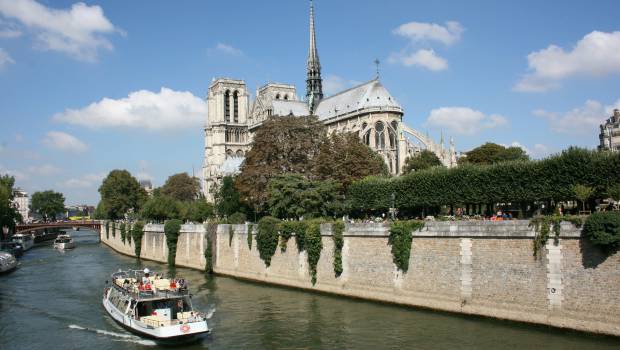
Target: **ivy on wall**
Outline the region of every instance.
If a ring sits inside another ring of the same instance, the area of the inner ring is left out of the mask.
[[[206,238],[207,242],[207,246],[204,252],[205,260],[206,261],[205,266],[205,273],[211,274],[213,272],[212,255],[212,240],[209,234],[207,234]]]
[[[124,245],[125,245],[126,239],[126,225],[123,221],[120,225],[120,232],[121,240],[123,244]]]
[[[116,222],[112,221],[112,226],[111,228],[112,232],[112,236],[115,237],[116,232],[115,232],[116,230],[115,223]]]
[[[141,247],[142,239],[144,232],[144,224],[142,221],[138,221],[133,224],[133,226],[131,229],[131,236],[134,242],[134,246],[135,254],[139,259],[141,255]]]
[[[247,234],[247,240],[248,248],[251,252],[252,246],[253,237],[252,234],[254,227],[253,223],[248,225]]]
[[[181,220],[173,219],[174,220],[169,220],[165,222],[164,228],[164,232],[166,237],[166,241],[168,248],[168,265],[174,266],[175,262],[176,254],[176,250],[180,229],[182,224]]]
[[[280,220],[273,217],[267,216],[260,219],[258,223],[258,231],[256,235],[257,247],[259,251],[260,258],[264,261],[267,267],[270,267],[271,259],[276,251],[279,239],[278,228]]]
[[[534,227],[535,236],[533,242],[533,254],[535,258],[540,258],[540,252],[550,237],[550,233],[553,233],[554,244],[558,244],[561,231],[561,221],[567,221],[572,223],[577,227],[582,227],[585,218],[578,216],[566,216],[554,215],[552,216],[539,216],[535,217],[530,220],[529,227]]]
[[[332,225],[332,236],[334,243],[334,261],[333,261],[335,277],[339,278],[343,271],[342,262],[342,251],[344,243],[344,239],[343,234],[345,226],[342,221],[335,221]]]
[[[395,221],[390,224],[390,233],[388,243],[391,247],[391,251],[393,256],[393,261],[397,268],[404,272],[408,271],[411,247],[412,239],[413,237],[412,232],[422,229],[424,226],[424,222],[417,220],[411,220],[407,221]]]
[[[109,226],[110,222],[108,221],[105,222],[106,240],[107,239],[109,239],[109,228],[110,228]]]
[[[312,285],[316,284],[317,265],[320,258],[322,247],[322,241],[320,229],[320,221],[311,221],[308,225],[306,230],[304,239],[304,243],[308,256],[307,256],[311,278]]]
[[[280,235],[281,239],[280,242],[280,246],[281,252],[286,252],[287,247],[289,239],[295,234],[296,238],[301,237],[303,239],[306,229],[306,223],[303,221],[282,221],[279,227]],[[301,246],[297,243],[299,250],[302,251],[304,246],[302,242]]]
[[[229,247],[233,246],[232,245],[232,242],[234,234],[233,224],[229,224]]]

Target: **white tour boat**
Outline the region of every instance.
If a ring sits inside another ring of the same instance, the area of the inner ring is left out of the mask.
[[[67,234],[59,234],[54,241],[54,245],[53,243],[54,248],[63,250],[75,248],[75,244],[71,236]]]
[[[137,270],[120,271],[112,274],[111,286],[105,288],[103,296],[103,306],[111,317],[123,327],[137,334],[160,341],[183,342],[195,340],[199,336],[209,332],[205,314],[193,310],[187,284],[183,279],[174,279],[164,278],[157,274],[151,275],[149,269]]]
[[[12,240],[21,244],[23,248],[24,252],[30,249],[34,246],[34,239],[32,235],[28,234],[17,234],[13,235]]]
[[[9,253],[0,251],[0,273],[2,273],[14,270],[17,266],[17,261],[13,255]]]

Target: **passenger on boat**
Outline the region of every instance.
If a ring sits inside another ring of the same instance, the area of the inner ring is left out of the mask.
[[[149,279],[150,274],[150,270],[147,268],[145,268],[144,271],[144,278],[143,276],[142,281],[144,285],[149,284],[150,284],[150,277]]]

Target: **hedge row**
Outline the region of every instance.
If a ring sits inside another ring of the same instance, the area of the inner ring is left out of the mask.
[[[570,148],[559,154],[542,160],[510,162],[487,166],[465,165],[450,169],[437,167],[396,178],[369,178],[353,183],[349,189],[348,196],[352,209],[361,211],[378,210],[386,210],[391,206],[393,193],[395,206],[400,209],[415,209],[426,206],[456,205],[502,203],[519,203],[552,200],[556,201],[575,200],[573,185],[581,184],[595,188],[595,196],[601,197],[608,188],[620,181],[620,153],[599,152],[576,148]]]

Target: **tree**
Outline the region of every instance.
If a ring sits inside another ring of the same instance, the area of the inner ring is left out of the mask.
[[[6,227],[13,230],[17,222],[23,220],[16,207],[13,205],[12,201],[14,197],[13,193],[14,179],[12,176],[4,175],[0,177],[0,238],[3,238],[2,228]]]
[[[428,150],[423,150],[421,153],[413,157],[408,157],[405,162],[404,173],[409,173],[413,171],[418,171],[426,169],[435,166],[442,166],[442,164],[438,157],[432,152]]]
[[[473,149],[466,153],[466,157],[464,157],[459,160],[459,164],[464,164],[466,163],[483,165],[494,164],[501,162],[512,161],[518,161],[529,160],[529,157],[522,148],[513,146],[507,148],[501,145],[487,142],[485,144]]]
[[[586,186],[582,184],[577,184],[573,186],[573,191],[577,199],[582,202],[582,210],[585,211],[585,204],[587,200],[591,197],[594,191],[593,187]]]
[[[287,174],[285,175],[280,175],[271,180],[268,195],[268,207],[271,215],[282,219],[287,218],[297,219],[303,216],[305,218],[311,217],[332,216],[338,215],[342,213],[344,209],[342,190],[341,189],[342,185],[334,180],[320,180],[312,181],[299,174]]]
[[[65,207],[64,203],[65,199],[62,193],[55,192],[51,190],[40,192],[36,192],[32,195],[31,202],[31,210],[41,215],[46,221],[49,219],[55,220],[57,214],[63,212]]]
[[[126,170],[112,170],[103,181],[102,185],[98,188],[101,198],[102,205],[105,210],[105,216],[109,219],[118,219],[123,218],[126,213],[130,211],[138,212],[145,201],[147,196],[145,191],[141,187],[138,181]]]
[[[195,177],[191,177],[186,173],[179,173],[169,177],[165,183],[161,188],[161,194],[182,201],[193,201],[199,197],[200,189],[199,179]]]
[[[235,182],[232,176],[225,176],[222,181],[222,183],[216,195],[215,202],[216,202],[215,207],[217,214],[221,216],[229,216],[237,212],[241,212],[245,211],[242,203],[240,199],[240,194],[235,187]]]
[[[140,216],[145,219],[160,221],[163,221],[169,219],[180,219],[181,217],[182,208],[181,203],[172,197],[164,196],[155,196],[148,199],[143,206],[142,210],[140,212]]]
[[[311,174],[312,160],[319,152],[320,145],[326,133],[324,124],[315,116],[303,117],[287,116],[289,117],[274,117],[267,119],[255,134],[253,147],[247,154],[244,162],[241,167],[241,172],[236,179],[236,187],[241,194],[242,200],[262,207],[267,202],[267,191],[270,180],[278,175],[288,173]]]
[[[345,190],[353,181],[358,180],[371,175],[387,175],[388,171],[387,166],[380,156],[366,145],[360,141],[359,137],[354,133],[348,133],[338,134],[334,133],[329,137],[324,139],[319,148],[319,154],[312,161],[312,177],[321,180],[335,180],[342,184]]]
[[[192,202],[181,202],[181,218],[186,221],[203,222],[210,218],[214,215],[214,206],[210,203],[203,199],[199,199]]]

